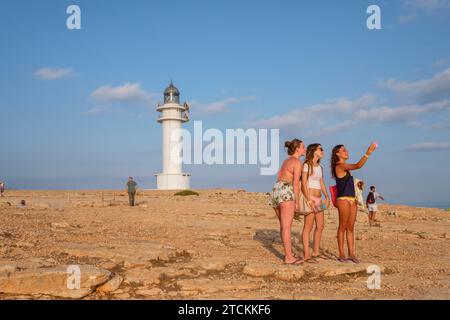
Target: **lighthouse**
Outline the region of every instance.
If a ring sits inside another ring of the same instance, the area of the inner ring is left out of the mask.
[[[164,104],[158,104],[156,111],[161,113],[156,121],[162,124],[162,173],[156,174],[157,180],[157,189],[162,190],[181,190],[190,188],[190,174],[182,173],[182,165],[180,148],[181,134],[181,124],[189,121],[189,105],[185,102],[182,106],[180,103],[180,94],[178,90],[171,82],[164,92]]]

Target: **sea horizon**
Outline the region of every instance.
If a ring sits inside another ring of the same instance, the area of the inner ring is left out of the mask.
[[[400,203],[398,204],[416,207],[435,208],[439,209],[443,209],[445,210],[450,209],[450,202],[408,202],[404,203]]]

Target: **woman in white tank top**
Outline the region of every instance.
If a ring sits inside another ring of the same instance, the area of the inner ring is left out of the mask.
[[[321,256],[320,251],[320,242],[324,226],[324,211],[330,204],[330,200],[325,183],[324,184],[323,171],[320,162],[324,155],[324,150],[320,144],[312,144],[307,147],[305,161],[302,172],[302,191],[304,195],[314,212],[305,216],[302,237],[304,252],[304,260],[308,262],[316,263],[318,262],[314,258]],[[314,225],[314,221],[316,226],[313,236],[313,254],[310,253],[309,242],[310,235]],[[325,203],[322,199],[322,193],[325,197]]]

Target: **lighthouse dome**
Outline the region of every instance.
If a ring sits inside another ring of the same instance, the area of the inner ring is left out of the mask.
[[[174,86],[172,82],[171,82],[169,86],[169,87],[166,88],[164,92],[164,95],[168,95],[172,94],[174,95],[178,95],[180,94],[178,89]]]
[[[169,87],[166,88],[164,92],[164,103],[179,103],[179,98],[180,94],[178,89],[174,86],[172,82],[171,82],[169,86]]]

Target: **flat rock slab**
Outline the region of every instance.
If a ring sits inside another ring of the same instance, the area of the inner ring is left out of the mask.
[[[160,275],[161,279],[162,278],[174,279],[182,277],[188,277],[192,278],[207,274],[208,273],[219,272],[223,272],[227,265],[227,261],[217,260],[218,261],[211,260],[213,261],[195,262],[196,263],[191,262],[177,265],[161,267],[152,267],[150,270],[155,273]]]
[[[51,222],[51,227],[54,228],[61,228],[59,229],[71,228],[71,225],[65,222],[53,222],[52,224]]]
[[[125,282],[130,284],[134,283],[135,284],[139,284],[141,283],[147,285],[156,285],[160,283],[162,274],[160,270],[153,270],[143,269],[135,268],[137,269],[132,269],[125,272]]]
[[[367,263],[354,264],[350,262],[348,263],[343,263],[331,260],[321,260],[316,264],[304,263],[301,265],[289,265],[270,263],[250,262],[244,267],[243,272],[246,275],[259,278],[270,277],[285,281],[295,281],[301,279],[306,274],[315,277],[322,277],[320,276],[328,277],[337,276],[346,274],[367,273],[368,267],[375,264]],[[379,265],[381,273],[384,271],[384,266]]]
[[[260,288],[260,284],[254,283],[244,282],[240,280],[234,280],[216,279],[212,280],[208,279],[187,279],[183,280],[177,281],[177,285],[181,288],[181,291],[185,292],[192,291],[204,293],[213,293],[221,291],[247,290],[256,290]]]
[[[321,298],[317,296],[312,296],[298,295],[294,293],[292,298],[290,299],[293,300],[321,300]]]
[[[3,276],[7,276],[12,273],[17,271],[18,269],[18,268],[15,264],[11,263],[12,264],[4,264],[0,265],[0,277]]]
[[[281,267],[274,273],[273,277],[279,280],[286,281],[296,281],[301,279],[305,274],[305,270],[297,265],[286,265]]]
[[[119,275],[115,275],[115,276],[105,283],[98,287],[97,287],[96,291],[106,293],[115,291],[119,288],[122,283],[124,279]]]
[[[289,265],[283,264],[265,263],[251,262],[244,267],[243,272],[246,275],[254,277],[272,277],[279,280],[286,281],[296,281],[300,279],[305,275],[305,271],[301,265]]]
[[[147,296],[157,296],[163,294],[163,292],[161,289],[157,288],[154,288],[150,289],[139,289],[134,292],[138,295]]]
[[[160,273],[160,275],[166,278],[173,279],[173,278],[184,277],[188,276],[189,277],[194,277],[198,275],[195,271],[199,271],[192,268],[187,268],[179,267],[181,268],[169,267],[155,267],[157,268],[152,268],[153,271]]]
[[[274,275],[277,270],[279,266],[279,265],[271,263],[266,263],[250,262],[244,267],[243,272],[246,275],[254,277],[269,277]]]
[[[361,263],[357,264],[350,262],[346,262],[344,263],[331,260],[318,260],[321,261],[317,264],[311,265],[306,268],[305,266],[305,271],[306,271],[314,276],[321,277],[330,277],[349,274],[366,273],[367,275],[367,271],[370,266],[375,266],[379,267],[381,272],[385,271],[384,270],[384,266],[371,263]]]
[[[137,241],[126,245],[120,244],[113,244],[108,246],[104,246],[85,244],[80,244],[66,243],[61,245],[62,247],[60,251],[76,257],[95,257],[120,262],[125,262],[125,267],[130,267],[142,265],[148,265],[153,260],[168,261],[172,258],[177,256],[177,254],[181,252],[175,248],[155,242],[145,241]]]
[[[14,270],[8,268],[13,271],[18,271],[28,269],[35,269],[49,267],[55,267],[56,261],[51,258],[30,257],[32,258],[14,260],[8,259],[0,259],[0,270],[8,269],[7,266],[15,266]]]
[[[84,297],[92,292],[97,286],[106,282],[110,277],[111,273],[107,270],[99,269],[93,266],[87,265],[79,265],[80,271],[80,288],[70,289],[69,286],[74,275],[68,272],[68,266],[63,265],[51,268],[33,269],[11,273],[6,276],[0,276],[0,292],[10,294],[39,295],[37,294],[49,295],[54,297],[71,298],[78,299]]]
[[[225,270],[227,263],[227,262],[223,260],[211,259],[207,259],[209,260],[200,263],[200,268],[206,271],[219,272]]]

